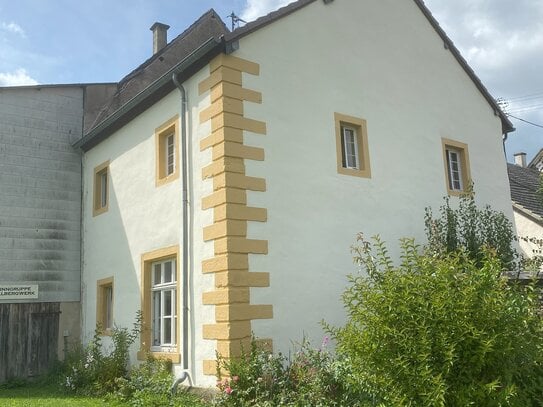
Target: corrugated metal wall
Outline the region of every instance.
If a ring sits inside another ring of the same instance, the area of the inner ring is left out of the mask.
[[[34,283],[39,285],[39,298],[33,302],[66,301],[80,301],[80,223],[81,165],[80,154],[71,147],[71,143],[82,135],[84,89],[78,86],[52,86],[54,87],[0,88],[0,284]]]

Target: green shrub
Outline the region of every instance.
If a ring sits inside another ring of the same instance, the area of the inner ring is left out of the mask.
[[[171,373],[172,364],[171,361],[156,359],[149,355],[145,362],[134,368],[130,372],[128,377],[120,377],[115,380],[118,388],[115,394],[117,399],[135,407],[144,406],[165,406],[170,405],[171,399],[170,387],[173,382],[173,377]]]
[[[485,249],[494,250],[503,270],[514,270],[518,254],[512,245],[515,239],[512,222],[502,213],[494,210],[488,205],[483,208],[476,207],[475,196],[471,186],[469,192],[460,196],[457,209],[451,208],[449,198],[444,198],[445,202],[439,209],[440,218],[433,218],[431,207],[425,209],[425,226],[428,243],[428,248],[431,252],[441,255],[462,250],[481,267],[485,257]]]
[[[173,395],[171,391],[171,387],[173,383],[172,366],[172,361],[163,359],[156,358],[149,354],[144,362],[130,370],[128,377],[121,377],[116,379],[117,389],[114,395],[115,399],[121,402],[134,407],[160,407],[189,406],[193,407],[200,406],[204,406],[203,401],[195,395],[188,393],[187,391],[179,390]]]
[[[128,376],[129,348],[139,336],[141,329],[141,314],[139,313],[132,329],[113,327],[111,334],[113,346],[109,354],[103,349],[102,338],[102,329],[97,325],[93,338],[86,347],[77,347],[68,353],[59,370],[61,387],[70,392],[87,395],[102,395],[111,393],[117,389],[116,379]]]
[[[543,398],[543,338],[542,321],[538,314],[538,300],[529,287],[526,291],[510,284],[501,276],[502,261],[487,251],[473,258],[470,253],[463,251],[440,256],[424,251],[411,240],[402,240],[401,263],[394,266],[383,243],[376,237],[372,245],[359,236],[359,245],[355,247],[355,258],[365,273],[350,276],[350,286],[343,295],[343,302],[349,317],[345,327],[329,329],[338,344],[338,353],[348,355],[351,374],[343,377],[353,386],[368,392],[379,402],[389,406],[538,406]]]
[[[344,379],[350,365],[334,357],[326,348],[327,337],[320,349],[314,349],[305,340],[290,359],[280,354],[274,355],[261,347],[253,340],[249,351],[244,350],[239,358],[227,359],[218,356],[218,379],[217,386],[220,392],[214,401],[215,405],[222,406],[349,406],[357,405],[362,407],[367,399],[360,391],[354,391]],[[223,371],[228,371],[230,376],[221,376]]]

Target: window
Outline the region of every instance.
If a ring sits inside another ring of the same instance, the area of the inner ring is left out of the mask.
[[[179,173],[178,168],[178,127],[179,117],[176,116],[155,130],[156,144],[156,185],[159,186],[178,178]]]
[[[447,189],[449,195],[458,195],[466,191],[471,179],[470,174],[468,148],[466,144],[447,139],[442,139]]]
[[[111,277],[97,281],[97,322],[100,326],[104,335],[109,335],[113,326],[113,278]]]
[[[358,118],[335,113],[336,142],[337,156],[337,170],[340,174],[371,178],[366,121]]]
[[[105,212],[108,210],[109,196],[109,161],[107,161],[98,166],[94,170],[94,180],[93,203],[93,216],[96,216]]]
[[[341,126],[342,138],[342,167],[350,169],[359,169],[359,158],[357,136],[357,132],[354,127],[346,126]]]
[[[143,331],[141,337],[141,350],[138,354],[139,359],[145,358],[146,353],[150,352],[157,356],[168,358],[178,364],[180,359],[179,351],[178,314],[179,304],[178,297],[179,289],[178,266],[178,247],[174,246],[144,254],[142,258],[142,303]]]
[[[161,350],[165,347],[171,347],[176,345],[177,319],[177,292],[176,287],[177,279],[175,258],[152,263],[152,302],[151,306],[152,320],[152,350]]]

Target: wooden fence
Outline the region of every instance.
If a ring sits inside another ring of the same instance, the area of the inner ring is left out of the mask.
[[[60,303],[28,303],[26,304],[0,304],[0,383],[13,378],[26,378],[45,373],[57,359],[57,353],[59,330]]]

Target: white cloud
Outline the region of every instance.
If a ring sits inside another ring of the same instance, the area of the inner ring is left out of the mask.
[[[281,7],[282,7],[294,1],[292,0],[247,0],[247,4],[244,10],[242,11],[241,16],[242,19],[248,22],[255,20],[257,18],[276,10]]]
[[[24,37],[26,36],[25,32],[22,28],[21,26],[16,23],[12,22],[7,23],[3,21],[0,25],[1,29],[8,32],[20,35],[20,36]]]
[[[18,86],[33,85],[37,85],[38,83],[36,80],[29,76],[25,69],[20,68],[12,72],[0,72],[0,86]]]

